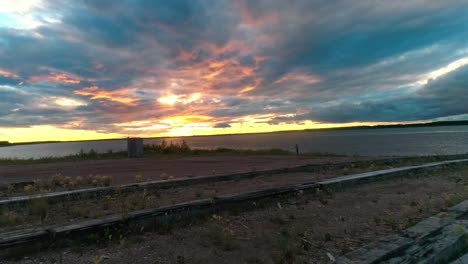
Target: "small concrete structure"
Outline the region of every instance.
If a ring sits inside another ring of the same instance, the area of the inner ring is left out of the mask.
[[[143,139],[141,138],[128,138],[127,141],[127,145],[128,157],[131,158],[142,158],[143,156]]]

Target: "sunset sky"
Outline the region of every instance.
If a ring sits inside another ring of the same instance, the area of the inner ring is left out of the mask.
[[[319,1],[243,0],[0,0],[0,139],[12,142],[29,141],[98,139],[132,136],[170,136],[259,132],[367,124],[468,119],[468,0]]]

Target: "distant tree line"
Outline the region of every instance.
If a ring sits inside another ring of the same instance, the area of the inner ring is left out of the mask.
[[[14,145],[8,141],[0,141],[0,147],[7,146],[9,146]]]

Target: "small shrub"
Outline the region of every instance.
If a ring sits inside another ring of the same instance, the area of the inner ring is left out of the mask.
[[[319,202],[324,205],[327,205],[328,203],[327,196],[328,196],[325,191],[321,190],[318,187],[316,190],[316,194]]]
[[[77,185],[76,180],[73,179],[72,178],[68,184],[68,187],[73,188],[75,188]]]
[[[7,226],[11,225],[10,224],[10,222],[8,216],[3,214],[0,214],[0,227]]]
[[[83,177],[79,176],[75,178],[75,181],[78,186],[80,186],[86,183],[85,182],[85,181]]]
[[[461,225],[459,224],[455,224],[453,227],[453,232],[457,234],[461,234],[460,235],[465,233],[465,228]]]
[[[171,234],[173,229],[175,228],[175,224],[173,222],[167,221],[160,221],[156,226],[156,232],[161,235],[164,235]]]
[[[64,181],[63,181],[65,185],[66,183],[68,185],[72,180],[73,179],[69,176],[66,176],[65,178],[64,176]]]
[[[442,197],[444,201],[445,207],[450,207],[456,204],[457,199],[457,195],[452,193],[444,193],[442,196]]]
[[[47,198],[38,198],[40,199],[35,199],[31,201],[29,208],[31,216],[32,215],[39,216],[41,220],[42,223],[45,218],[46,218],[49,208],[49,206]]]
[[[5,212],[7,213],[0,212],[0,227],[3,226],[7,226],[16,225],[20,220],[18,216],[15,212]]]
[[[112,197],[110,195],[106,195],[106,197],[105,195],[102,201],[103,208],[104,210],[108,210],[110,207],[112,203]]]
[[[103,176],[102,175],[101,180],[102,185],[107,186],[109,186],[111,184],[112,180],[113,179],[109,176]]]
[[[127,201],[129,201],[132,209],[144,209],[146,205],[147,196],[146,191],[145,189],[142,193],[135,193],[128,196],[127,197]]]
[[[91,173],[85,180],[87,184],[91,185],[92,184],[94,179],[95,179],[93,175]]]
[[[48,189],[50,186],[51,185],[47,182],[41,181],[43,180],[37,179],[39,180],[35,180],[34,183],[35,188],[40,190],[43,189]]]
[[[143,176],[140,174],[139,174],[135,176],[135,180],[138,184],[139,183],[143,182]]]
[[[24,191],[29,194],[33,193],[34,189],[34,186],[32,185],[28,185],[24,186]]]
[[[398,230],[399,226],[399,224],[396,215],[393,213],[389,212],[388,214],[387,212],[382,220],[386,225],[390,226],[393,231],[394,231]]]
[[[239,245],[235,242],[235,238],[234,231],[228,228],[223,228],[216,226],[211,226],[208,230],[207,236],[209,238],[213,245],[217,246],[221,249],[226,251],[230,251],[236,249]]]
[[[104,260],[104,257],[102,256],[95,256],[93,259],[93,264],[102,264]]]
[[[295,244],[288,229],[287,230],[286,228],[281,230],[281,235],[277,241],[278,245],[277,246],[278,250],[280,253],[279,255],[275,256],[274,261],[276,263],[296,263],[297,259],[298,252],[298,248],[295,247]]]
[[[72,207],[69,213],[73,218],[86,218],[88,217],[90,212],[90,208],[87,208],[82,206]]]
[[[182,142],[178,143],[171,142],[168,144],[166,140],[164,140],[159,144],[148,144],[144,145],[144,151],[149,153],[170,154],[180,154],[191,153],[191,150],[187,143],[183,140]]]
[[[186,142],[185,141],[184,139],[180,145],[180,150],[182,153],[186,153],[190,152],[191,149],[190,148]]]
[[[100,180],[98,179],[101,177],[97,176],[96,177],[92,179],[91,184],[94,186],[98,186],[100,184]]]
[[[62,174],[58,173],[59,174],[54,174],[52,177],[52,184],[56,186],[61,186],[63,181],[64,181],[64,176]]]
[[[94,149],[90,149],[88,153],[88,157],[91,158],[95,158],[99,155],[98,154]]]
[[[162,173],[160,176],[161,179],[164,180],[168,180],[169,179],[169,175],[166,173]]]

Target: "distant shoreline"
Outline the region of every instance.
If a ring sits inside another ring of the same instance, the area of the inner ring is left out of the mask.
[[[355,126],[347,127],[329,128],[319,129],[322,130],[344,130],[365,129],[377,129],[398,128],[423,127],[429,127],[450,126],[459,126],[468,125],[468,120],[465,120],[461,121],[448,121],[430,122],[426,123],[406,124],[385,125],[367,126]],[[306,131],[315,130],[317,129],[305,129]]]
[[[401,128],[424,127],[456,126],[461,126],[468,125],[468,120],[461,121],[445,121],[410,124],[381,125],[371,126],[362,126],[340,127],[328,128],[310,129],[298,130],[276,131],[267,132],[249,133],[227,134],[205,135],[180,136],[164,137],[149,137],[143,139],[173,138],[203,137],[225,136],[238,135],[266,134],[277,133],[286,133],[306,131],[308,132],[315,131],[322,131],[345,130],[377,129]],[[5,147],[21,145],[45,144],[52,143],[63,143],[80,142],[122,140],[126,139],[125,137],[123,138],[95,139],[86,140],[66,141],[48,141],[26,142],[11,143],[7,141],[0,141],[0,147]]]

